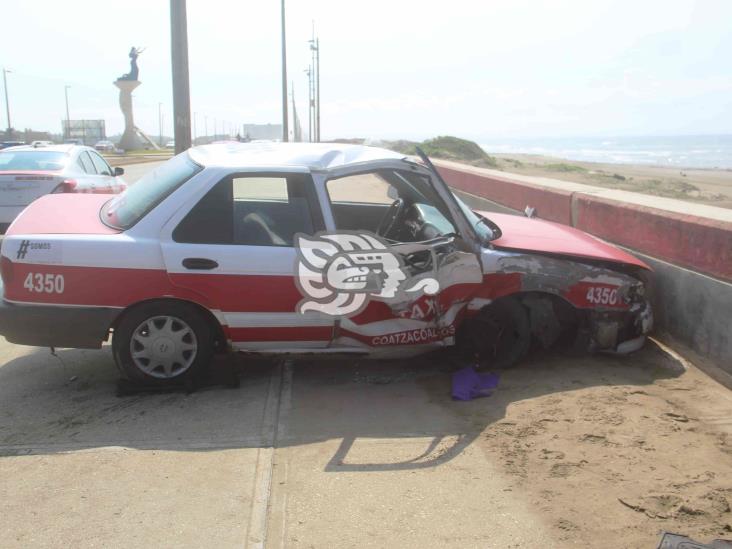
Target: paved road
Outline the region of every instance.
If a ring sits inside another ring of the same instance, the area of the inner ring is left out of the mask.
[[[134,164],[123,166],[125,171],[123,177],[125,181],[131,184],[135,182],[146,173],[151,170],[164,163],[163,161],[152,162],[139,164]]]

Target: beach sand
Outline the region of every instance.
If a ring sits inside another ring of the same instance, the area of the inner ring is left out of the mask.
[[[537,155],[521,154],[493,154],[498,159],[499,169],[507,172],[535,176],[547,177],[592,185],[684,200],[732,209],[732,170],[681,168],[654,166],[584,162]]]

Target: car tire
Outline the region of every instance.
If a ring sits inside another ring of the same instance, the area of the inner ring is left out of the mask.
[[[207,319],[193,306],[179,302],[156,302],[139,306],[126,313],[115,328],[112,344],[114,359],[119,369],[126,378],[136,383],[161,385],[181,381],[200,372],[208,367],[214,353],[214,336],[212,328]]]
[[[477,357],[480,369],[487,369],[491,368],[502,369],[514,366],[528,354],[531,343],[531,326],[527,309],[516,298],[509,297],[498,300],[482,309],[478,316],[473,320],[470,329],[471,341],[474,353]]]

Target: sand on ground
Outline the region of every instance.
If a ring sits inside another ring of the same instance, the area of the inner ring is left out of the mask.
[[[586,162],[569,160],[545,156],[524,154],[496,154],[500,169],[507,172],[565,180],[608,188],[624,190],[691,201],[726,208],[732,208],[732,170],[681,168],[657,166]]]

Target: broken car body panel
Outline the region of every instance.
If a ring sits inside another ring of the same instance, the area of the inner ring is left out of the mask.
[[[492,245],[498,248],[508,250],[515,250],[601,260],[622,264],[633,265],[649,270],[651,269],[644,262],[628,253],[593,236],[568,226],[540,219],[478,211],[480,215],[488,217],[500,226],[503,234],[497,239],[492,241]]]

